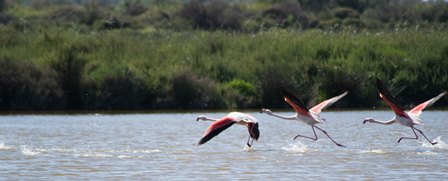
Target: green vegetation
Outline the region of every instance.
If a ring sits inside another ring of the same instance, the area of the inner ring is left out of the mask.
[[[132,3],[102,6],[93,0],[81,5],[38,5],[46,1],[33,1],[28,5],[9,4],[0,15],[0,110],[96,109],[153,109],[236,108],[287,107],[279,93],[282,86],[292,89],[307,103],[314,103],[349,90],[350,94],[335,106],[353,108],[377,106],[383,104],[377,96],[374,80],[377,76],[384,79],[400,102],[408,106],[419,103],[448,89],[448,42],[443,13],[448,11],[446,2],[417,3],[405,10],[419,9],[421,14],[433,13],[419,19],[411,18],[412,22],[395,17],[395,9],[387,20],[371,18],[377,15],[387,16],[374,10],[380,7],[358,1],[358,6],[329,6],[323,10],[311,1],[289,1],[277,4],[266,1],[252,3],[230,4],[220,1],[203,4],[198,1],[183,3],[170,1],[163,3],[156,1],[147,4],[136,1]],[[448,106],[448,98],[444,98],[437,105]],[[114,18],[108,17],[112,14],[117,14]],[[404,15],[411,17],[410,12]]]

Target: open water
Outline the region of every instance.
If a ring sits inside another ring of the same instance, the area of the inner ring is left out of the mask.
[[[353,179],[372,180],[443,180],[448,178],[448,111],[426,111],[421,115],[425,125],[418,126],[429,138],[438,141],[437,145],[431,145],[419,135],[419,140],[404,140],[398,144],[397,140],[403,136],[413,136],[411,129],[400,125],[361,124],[365,117],[372,117],[383,121],[393,117],[392,111],[339,111],[321,113],[321,117],[326,118],[327,123],[319,125],[324,129],[337,141],[348,147],[337,147],[324,134],[317,132],[319,140],[314,141],[301,138],[293,140],[294,135],[300,134],[312,136],[312,131],[310,127],[299,122],[283,120],[255,112],[249,112],[259,120],[261,135],[259,141],[250,149],[245,146],[248,134],[244,126],[234,125],[202,146],[195,145],[211,122],[196,122],[196,116],[203,115],[219,118],[226,115],[226,112],[202,113],[96,114],[40,115],[0,115],[0,180],[84,180],[88,179],[113,180],[240,180],[270,179],[274,180],[349,180]],[[287,115],[293,112],[280,112]]]

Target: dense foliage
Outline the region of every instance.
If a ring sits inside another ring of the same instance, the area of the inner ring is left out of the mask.
[[[353,108],[379,106],[383,104],[377,95],[374,82],[375,77],[382,78],[402,105],[413,106],[448,89],[448,38],[445,27],[444,13],[448,13],[447,5],[442,2],[423,3],[406,1],[400,10],[392,9],[390,13],[377,13],[403,1],[342,1],[322,0],[322,6],[317,6],[315,1],[259,1],[251,3],[228,3],[224,1],[213,1],[205,3],[198,1],[181,2],[173,1],[130,1],[123,4],[101,5],[99,1],[87,1],[81,4],[47,5],[48,1],[32,1],[22,6],[9,1],[0,1],[0,37],[0,110],[94,109],[163,109],[287,107],[279,93],[282,86],[291,89],[305,102],[311,105],[347,90],[350,94],[338,103],[335,107]],[[448,106],[446,96],[435,105]]]

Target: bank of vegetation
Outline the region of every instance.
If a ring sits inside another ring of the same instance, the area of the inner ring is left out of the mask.
[[[224,1],[199,2],[157,1],[129,1],[125,3],[109,1],[87,1],[80,4],[70,3],[55,4],[48,1],[32,1],[22,4],[0,0],[0,84],[0,110],[53,110],[76,109],[213,109],[234,108],[287,107],[279,93],[282,86],[291,89],[309,105],[346,91],[351,93],[335,106],[346,108],[367,108],[384,104],[378,97],[374,82],[376,77],[383,78],[402,105],[411,106],[448,90],[448,38],[445,24],[448,19],[447,3],[442,2],[374,1],[338,1],[322,0],[320,6],[314,5],[315,1],[264,1],[231,3]],[[435,106],[448,106],[448,98],[443,98]]]

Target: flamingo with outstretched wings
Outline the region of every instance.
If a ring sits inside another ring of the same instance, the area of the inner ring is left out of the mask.
[[[444,92],[433,98],[418,105],[406,113],[396,102],[393,97],[384,85],[384,83],[378,78],[376,82],[379,93],[379,96],[391,107],[395,114],[394,118],[384,122],[378,121],[371,118],[364,118],[363,125],[367,122],[380,124],[385,125],[389,125],[394,123],[398,123],[401,125],[406,126],[411,128],[415,136],[416,137],[403,137],[399,138],[398,143],[403,139],[418,139],[418,136],[415,131],[417,131],[426,138],[426,140],[433,145],[438,143],[437,142],[433,142],[429,140],[425,134],[419,129],[415,128],[415,125],[419,125],[422,124],[420,117],[424,109],[430,106],[447,93]]]
[[[257,119],[252,116],[248,114],[237,112],[231,112],[226,116],[220,119],[216,119],[203,116],[197,117],[197,121],[201,120],[206,121],[214,121],[208,128],[200,140],[197,145],[201,145],[207,142],[228,128],[235,124],[243,125],[247,127],[249,133],[249,137],[247,141],[247,146],[250,147],[252,146],[254,140],[259,140],[260,133]],[[250,143],[250,138],[252,140]]]
[[[289,120],[294,120],[302,122],[310,125],[312,129],[314,134],[314,138],[306,136],[300,135],[295,136],[294,139],[297,139],[298,137],[302,137],[314,140],[318,140],[315,130],[315,128],[321,131],[332,141],[338,146],[345,146],[338,143],[331,138],[326,131],[315,125],[326,121],[319,116],[322,110],[322,109],[326,108],[330,106],[348,94],[348,92],[345,92],[340,95],[334,97],[330,99],[324,101],[309,109],[293,94],[286,89],[282,88],[282,94],[285,100],[289,105],[293,107],[296,112],[296,114],[292,116],[284,116],[273,113],[270,109],[263,109],[260,111],[266,113],[269,115],[277,117],[282,119]]]

